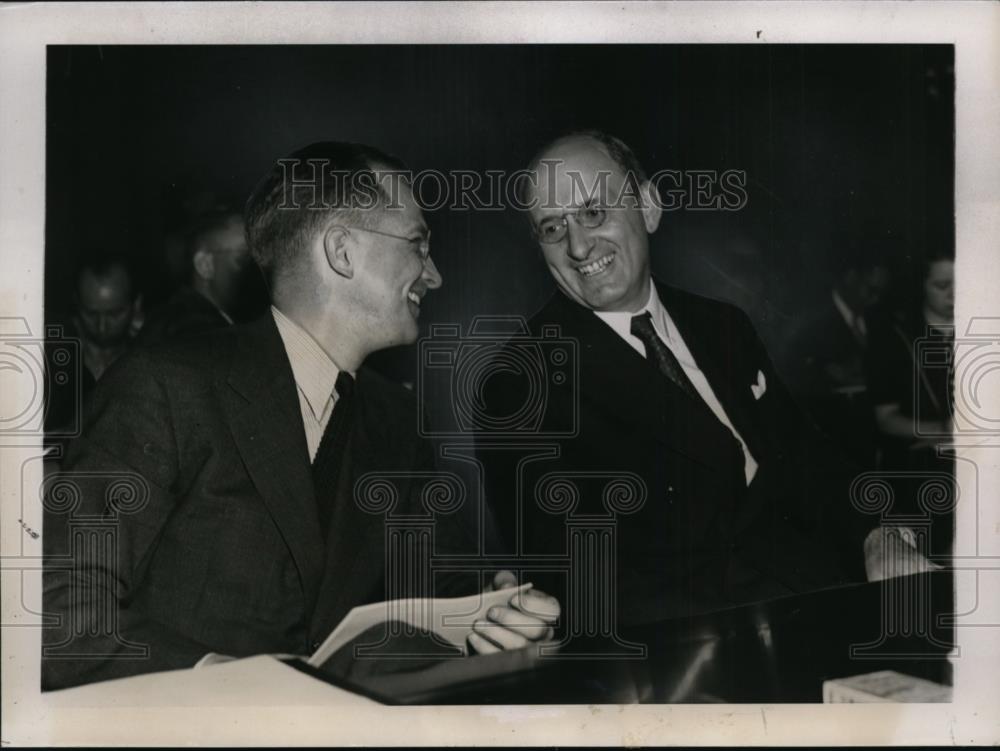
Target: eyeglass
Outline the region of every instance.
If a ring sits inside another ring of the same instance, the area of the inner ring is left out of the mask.
[[[607,213],[604,208],[593,205],[586,205],[572,211],[566,212],[557,217],[551,217],[543,220],[534,231],[540,242],[548,244],[557,243],[564,239],[568,231],[568,217],[572,216],[581,227],[588,229],[597,228],[605,222]]]
[[[361,231],[380,235],[405,241],[411,244],[417,244],[418,250],[418,254],[422,261],[426,262],[430,255],[430,240],[431,234],[429,230],[426,235],[417,238],[402,236],[377,230],[359,227],[344,227],[344,229]]]

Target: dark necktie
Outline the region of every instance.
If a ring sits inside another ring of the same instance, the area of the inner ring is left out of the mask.
[[[350,433],[354,409],[354,378],[348,373],[342,370],[338,375],[335,386],[338,397],[314,458],[312,469],[321,532],[325,539],[336,500],[338,479],[343,463],[346,444]]]
[[[694,386],[689,379],[674,354],[658,336],[652,322],[651,315],[648,311],[643,314],[637,315],[631,319],[631,334],[643,342],[646,351],[647,359],[657,367],[659,371],[686,394],[696,400],[703,401]]]

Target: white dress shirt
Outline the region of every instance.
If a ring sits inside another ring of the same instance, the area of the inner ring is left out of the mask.
[[[674,355],[698,393],[712,412],[722,424],[727,427],[739,443],[744,455],[744,467],[746,483],[748,487],[757,472],[758,465],[741,436],[731,422],[705,376],[698,366],[675,325],[659,298],[654,284],[650,283],[650,298],[639,312],[604,312],[594,311],[596,315],[642,356],[646,357],[645,347],[642,341],[631,333],[631,321],[634,316],[650,312],[654,329],[657,334]]]
[[[336,398],[335,386],[340,370],[313,337],[274,306],[271,310],[290,362],[297,388],[302,418],[311,462],[314,460],[322,437],[333,410]]]

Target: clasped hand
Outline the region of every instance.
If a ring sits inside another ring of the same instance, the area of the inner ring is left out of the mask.
[[[507,650],[519,649],[532,643],[551,639],[554,633],[553,625],[560,615],[560,604],[556,598],[535,589],[513,595],[507,605],[492,607],[487,614],[487,618],[476,621],[468,638],[468,644],[473,651],[482,655]],[[517,587],[517,579],[511,571],[504,570],[496,574],[487,592]]]

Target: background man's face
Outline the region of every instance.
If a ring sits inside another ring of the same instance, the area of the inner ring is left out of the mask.
[[[109,347],[121,344],[127,340],[134,310],[131,280],[126,270],[119,266],[113,266],[107,273],[99,275],[85,269],[78,282],[78,318],[84,337],[91,342],[102,347]]]
[[[360,258],[359,279],[362,283],[356,302],[369,327],[368,334],[381,348],[414,342],[419,332],[418,323],[421,303],[426,292],[441,286],[442,280],[432,260],[422,261],[419,252],[419,240],[427,236],[428,230],[421,211],[407,185],[397,185],[399,208],[377,208],[379,220],[371,229],[409,239],[413,242],[362,231],[353,233],[364,251]]]
[[[543,156],[544,160],[557,162],[555,167],[540,165],[537,171],[536,206],[531,209],[531,218],[535,228],[548,217],[556,218],[587,203],[588,193],[597,185],[596,201],[607,207],[607,217],[601,226],[589,229],[580,226],[572,215],[567,216],[567,235],[557,243],[540,243],[544,258],[557,284],[563,292],[580,305],[599,311],[636,311],[646,304],[649,294],[649,266],[648,233],[656,229],[659,218],[658,210],[641,211],[626,188],[621,208],[613,208],[627,181],[621,167],[607,155],[599,144],[589,139],[575,139],[558,143]]]
[[[218,304],[228,312],[232,312],[239,300],[246,276],[254,271],[245,238],[243,221],[235,219],[224,228],[217,231],[211,239],[214,268],[214,273],[211,283],[213,294]]]
[[[888,285],[889,277],[888,270],[880,265],[872,268],[857,270],[851,270],[844,276],[841,291],[845,302],[857,313],[862,313],[865,309],[878,303]]]

